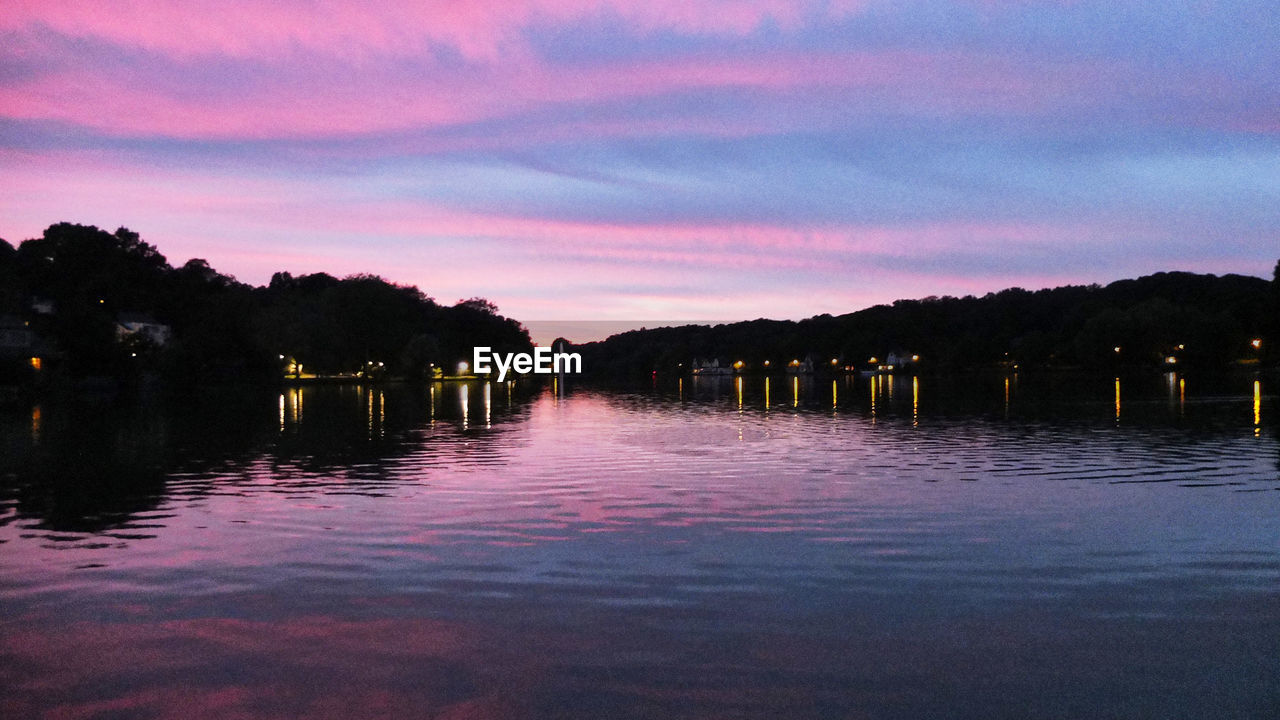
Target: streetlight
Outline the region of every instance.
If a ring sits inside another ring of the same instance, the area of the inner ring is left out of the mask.
[[[467,373],[469,366],[466,361],[463,361],[458,364],[458,371],[460,375]]]
[[[1261,338],[1255,338],[1251,341],[1251,345],[1255,350],[1260,349],[1261,343]]]

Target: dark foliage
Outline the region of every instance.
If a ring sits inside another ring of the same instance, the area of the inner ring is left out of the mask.
[[[144,371],[192,381],[278,378],[291,363],[301,363],[308,373],[363,373],[417,377],[470,359],[472,346],[487,345],[502,353],[529,349],[528,332],[482,297],[464,300],[442,307],[415,287],[398,285],[368,274],[339,279],[324,273],[296,276],[279,271],[266,287],[251,287],[217,271],[201,258],[173,268],[158,250],[124,227],[112,232],[62,222],[16,247],[0,240],[0,314],[20,317],[48,351],[58,372],[75,376],[135,377]],[[978,297],[903,300],[839,316],[822,315],[796,322],[763,319],[723,325],[670,327],[629,332],[577,348],[590,372],[626,374],[685,370],[693,358],[739,360],[758,370],[769,359],[775,369],[792,359],[812,358],[819,368],[867,365],[872,355],[919,354],[922,366],[943,369],[1018,363],[1029,366],[1157,366],[1172,354],[1182,365],[1279,358],[1274,346],[1280,339],[1280,265],[1272,281],[1237,275],[1218,276],[1171,272],[1099,286],[1071,286],[1035,291],[1014,288]],[[120,333],[118,321],[128,314],[144,314],[172,331],[164,343]],[[1263,338],[1261,351],[1250,346],[1252,338]]]
[[[16,249],[0,240],[0,313],[21,317],[54,360],[59,372],[75,377],[92,376],[135,377],[146,371],[185,380],[276,379],[290,362],[301,363],[308,373],[376,372],[383,375],[425,375],[433,364],[447,367],[470,357],[472,345],[485,344],[513,352],[531,347],[527,332],[516,322],[500,316],[492,303],[477,297],[452,307],[440,306],[415,287],[398,285],[368,274],[339,279],[322,273],[295,277],[286,272],[275,273],[267,287],[252,287],[218,272],[202,259],[192,259],[175,269],[158,250],[124,227],[112,233],[90,226],[61,223],[49,227],[41,237],[22,242]],[[164,341],[120,331],[120,320],[131,316],[168,328]]]
[[[838,317],[823,315],[796,322],[761,320],[713,326],[684,326],[632,331],[576,348],[592,372],[629,373],[678,370],[695,358],[741,361],[758,370],[769,359],[775,368],[791,359],[812,358],[818,368],[828,367],[834,357],[840,366],[866,367],[871,357],[884,357],[891,352],[920,355],[923,368],[950,369],[1017,363],[1028,366],[1074,366],[1095,367],[1161,365],[1171,354],[1184,364],[1206,364],[1258,358],[1249,341],[1262,336],[1266,348],[1277,335],[1276,323],[1280,313],[1280,263],[1276,282],[1240,275],[1213,276],[1180,272],[1163,273],[1101,286],[1071,286],[1035,291],[1013,288],[981,297],[931,297],[877,306]]]

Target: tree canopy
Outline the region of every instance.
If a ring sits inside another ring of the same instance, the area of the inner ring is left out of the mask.
[[[1034,291],[1012,288],[980,297],[930,297],[880,305],[840,316],[822,315],[799,321],[757,320],[712,326],[694,325],[632,331],[577,347],[591,371],[644,374],[653,370],[674,370],[694,358],[719,358],[759,368],[765,362],[813,357],[823,363],[834,357],[840,366],[866,366],[870,358],[893,352],[918,354],[928,367],[961,368],[1017,362],[1029,366],[1071,366],[1158,365],[1173,352],[1185,363],[1216,363],[1255,356],[1250,345],[1252,338],[1277,337],[1278,282],[1240,275],[1215,276],[1182,272],[1169,272],[1097,286],[1069,286]]]
[[[22,316],[34,333],[51,344],[66,371],[73,375],[126,375],[143,368],[187,379],[279,377],[285,360],[322,373],[351,373],[375,363],[387,373],[409,376],[425,374],[432,364],[446,366],[470,357],[472,344],[486,344],[513,352],[531,347],[527,332],[519,324],[498,314],[493,303],[476,297],[451,307],[440,306],[415,286],[395,284],[377,276],[362,274],[339,279],[325,273],[297,276],[276,272],[266,287],[253,287],[217,271],[204,259],[194,257],[175,269],[158,249],[124,227],[111,233],[93,226],[59,223],[15,247],[0,242],[0,312]],[[172,336],[162,344],[142,336],[122,337],[118,325],[125,316],[168,327]]]

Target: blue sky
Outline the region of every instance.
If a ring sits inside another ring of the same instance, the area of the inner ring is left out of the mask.
[[[352,4],[297,2],[8,3],[0,13],[0,235],[15,243],[63,220],[135,229],[177,264],[196,256],[248,282],[263,283],[273,271],[371,272],[418,286],[444,303],[481,294],[523,320],[736,319],[839,313],[898,298],[1112,280],[1162,270],[1268,275],[1280,250],[1280,12],[1266,2],[716,2],[557,0]]]

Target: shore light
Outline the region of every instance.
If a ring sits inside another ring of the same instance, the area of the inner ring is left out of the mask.
[[[458,370],[459,374],[463,374],[467,373],[469,366],[466,361],[463,361],[458,364]]]

